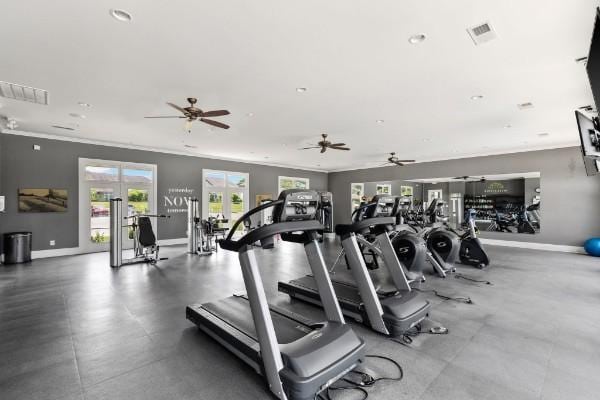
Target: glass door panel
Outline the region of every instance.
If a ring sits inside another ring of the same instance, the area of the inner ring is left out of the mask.
[[[233,226],[238,219],[242,217],[245,212],[244,210],[246,209],[244,202],[245,201],[244,196],[244,192],[242,191],[230,192],[229,204],[230,218],[230,226]],[[242,231],[244,227],[242,223],[238,227],[238,231]]]
[[[208,217],[218,218],[222,217],[225,213],[223,201],[223,192],[212,192],[212,191],[208,193]]]
[[[103,187],[99,188],[93,187],[89,191],[90,223],[90,239],[92,243],[99,244],[109,243],[110,238],[110,201],[115,195],[115,188],[111,187]]]
[[[127,229],[123,233],[126,239],[123,246],[128,248],[133,245],[133,237],[134,233],[131,225],[133,221],[132,217],[138,215],[150,214],[152,209],[153,209],[150,197],[151,190],[147,187],[137,185],[133,186],[126,185],[124,193],[127,197],[123,199],[123,216],[127,216],[126,224],[124,224],[124,229]],[[151,221],[156,234],[156,219],[152,218]]]

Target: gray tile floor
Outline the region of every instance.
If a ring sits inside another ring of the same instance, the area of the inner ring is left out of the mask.
[[[0,399],[88,399],[256,399],[269,397],[259,376],[186,321],[184,314],[186,304],[214,300],[244,289],[236,255],[223,251],[205,259],[185,254],[185,248],[176,246],[162,249],[170,259],[157,266],[137,265],[110,270],[107,253],[37,260],[32,265],[0,266]],[[356,329],[368,342],[368,353],[391,356],[403,365],[406,375],[402,382],[382,382],[370,390],[371,399],[499,399],[592,400],[600,396],[600,262],[587,256],[489,246],[493,266],[484,272],[463,266],[462,274],[494,282],[492,286],[451,278],[444,280],[431,276],[422,288],[456,296],[471,296],[473,305],[441,300],[427,293],[432,305],[432,324],[443,324],[451,331],[445,336],[421,335],[409,346],[398,344],[355,324]],[[301,246],[286,244],[272,252],[258,251],[270,300],[318,319],[321,311],[278,294],[275,282],[308,273]],[[368,363],[374,373],[389,374],[393,372],[388,364],[370,359]],[[336,255],[336,244],[328,244],[325,253],[330,263]],[[335,399],[356,399],[357,393],[336,393]]]

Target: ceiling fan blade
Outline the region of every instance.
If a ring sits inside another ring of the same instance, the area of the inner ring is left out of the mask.
[[[146,118],[188,118],[184,116],[145,116],[147,117],[143,117]]]
[[[209,111],[201,113],[201,116],[204,117],[213,117],[229,115],[231,113],[227,110],[215,110],[213,111]]]
[[[329,147],[336,150],[343,150],[348,151],[352,149],[345,147],[339,147],[335,146],[337,147]]]
[[[299,150],[313,149],[320,148],[322,147],[320,146],[311,146],[313,147],[308,147],[300,148]]]
[[[335,147],[344,146],[347,144],[343,143],[334,143],[327,145],[330,147]]]
[[[404,166],[404,164],[400,162],[396,161],[397,162],[392,162],[397,166]]]
[[[185,114],[187,113],[187,111],[181,107],[169,102],[166,103],[166,104],[172,107]]]
[[[416,160],[396,160],[397,162],[406,163],[416,162]]]
[[[208,119],[202,118],[199,120],[210,125],[214,125],[213,126],[225,129],[229,129],[231,127],[227,125],[220,122]]]
[[[327,148],[328,147],[322,146],[321,149],[320,153],[322,153],[326,152]]]

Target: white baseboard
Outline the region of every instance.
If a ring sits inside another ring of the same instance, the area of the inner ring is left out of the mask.
[[[89,252],[84,251],[78,247],[73,247],[71,248],[60,248],[56,249],[42,250],[32,251],[32,259],[37,259],[55,257],[72,255],[85,254]],[[187,238],[178,238],[174,239],[170,239],[158,240],[158,244],[162,246],[179,245],[187,243]]]
[[[579,246],[560,245],[543,243],[525,242],[479,238],[483,244],[501,246],[523,248],[550,251],[571,253],[586,254],[585,250]],[[32,259],[36,259],[63,256],[82,254],[86,253],[76,246],[72,248],[64,248],[45,250],[32,251]],[[162,246],[179,245],[187,243],[187,238],[177,238],[173,239],[158,240],[158,244]]]
[[[533,249],[538,250],[583,254],[586,254],[585,250],[579,246],[559,245],[543,243],[527,242],[512,241],[493,239],[489,239],[479,238],[483,244],[512,247]]]
[[[32,259],[36,259],[54,257],[70,255],[84,254],[77,246],[72,248],[62,248],[46,250],[42,250],[32,251]]]

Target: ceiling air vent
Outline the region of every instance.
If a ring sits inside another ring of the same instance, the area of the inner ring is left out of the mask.
[[[475,45],[479,45],[497,38],[496,32],[495,31],[489,22],[486,22],[467,29],[468,32],[475,44]]]
[[[531,109],[534,107],[533,103],[529,102],[525,102],[517,105],[520,110],[524,110]]]
[[[11,99],[45,105],[48,105],[48,92],[45,90],[21,85],[2,81],[0,81],[0,96]]]

